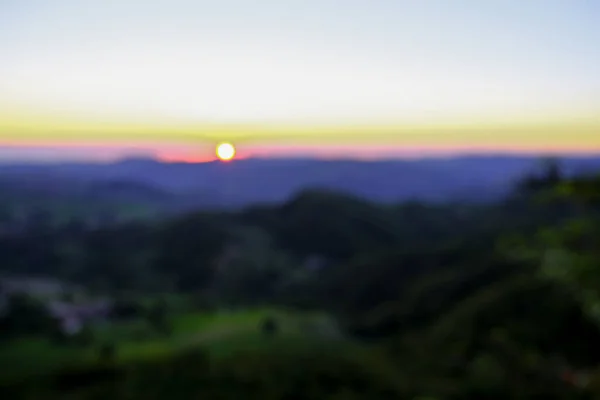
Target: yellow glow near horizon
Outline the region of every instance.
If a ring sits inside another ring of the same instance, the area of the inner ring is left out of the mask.
[[[159,0],[140,10],[139,1],[95,2],[93,7],[82,1],[27,2],[14,2],[0,18],[4,34],[0,36],[0,145],[63,148],[84,145],[95,147],[146,148],[161,154],[170,146],[189,146],[191,153],[203,146],[203,157],[214,157],[214,144],[228,139],[236,144],[239,158],[247,156],[251,149],[277,148],[280,153],[300,146],[316,153],[325,147],[363,150],[369,146],[490,149],[600,148],[600,98],[598,9],[589,2],[544,2],[544,6],[524,1],[478,2],[460,6],[446,1],[422,2],[314,1],[278,2]]]
[[[266,156],[281,156],[297,154],[327,157],[340,156],[376,158],[410,153],[414,154],[459,152],[600,152],[600,112],[575,115],[562,114],[497,118],[473,118],[420,121],[393,121],[386,123],[356,124],[259,124],[241,123],[205,124],[174,120],[146,119],[139,120],[72,114],[33,112],[12,107],[0,107],[0,146],[32,148],[39,147],[63,149],[61,154],[67,156],[83,146],[117,154],[143,149],[145,153],[172,160],[210,160],[215,158],[214,144],[226,140],[237,147],[236,157],[244,158],[255,155]]]
[[[517,147],[554,146],[575,147],[598,147],[600,143],[600,117],[576,117],[499,120],[479,120],[438,122],[336,125],[280,124],[219,124],[147,123],[118,122],[114,120],[63,118],[55,116],[14,113],[0,113],[0,144],[44,145],[53,144],[58,146],[73,143],[103,143],[107,144],[166,143],[195,145],[221,142],[225,137],[240,145],[285,145],[289,146],[306,145],[357,145],[378,143],[382,145],[467,146],[503,147],[509,145]]]

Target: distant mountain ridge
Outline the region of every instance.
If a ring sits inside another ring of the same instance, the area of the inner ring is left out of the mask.
[[[80,163],[48,164],[0,164],[0,196],[15,191],[43,196],[92,197],[144,203],[149,202],[163,207],[182,208],[229,206],[244,206],[256,203],[285,201],[299,191],[309,188],[326,188],[351,194],[375,201],[389,202],[407,200],[445,201],[462,200],[482,201],[495,199],[507,193],[519,178],[535,169],[539,162],[539,156],[476,155],[447,158],[427,158],[407,160],[358,161],[350,160],[288,159],[245,159],[227,163],[214,162],[202,163],[166,163],[151,159],[127,159],[108,164]],[[600,155],[581,157],[567,156],[560,159],[566,174],[600,169]]]

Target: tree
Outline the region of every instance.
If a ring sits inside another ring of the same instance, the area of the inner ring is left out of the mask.
[[[273,247],[271,239],[267,232],[259,228],[251,227],[241,227],[234,232],[232,242],[223,255],[216,269],[212,286],[213,293],[223,302],[231,305],[240,304],[253,304],[272,300],[279,282],[293,270],[293,263],[290,257],[280,249]]]
[[[169,318],[169,312],[167,302],[161,299],[154,304],[150,309],[148,315],[148,319],[151,325],[155,330],[164,335],[169,335],[171,332],[171,326]]]
[[[113,362],[117,354],[117,348],[115,344],[113,343],[106,343],[99,347],[99,360],[102,362]]]
[[[262,333],[267,336],[273,336],[277,333],[279,326],[276,320],[272,317],[268,317],[263,320],[260,327]]]
[[[13,294],[8,296],[6,308],[6,312],[2,318],[0,323],[2,327],[1,331],[3,335],[11,337],[23,335],[40,334],[52,334],[58,329],[58,322],[49,313],[42,303],[26,295],[18,294]]]
[[[158,272],[175,277],[177,289],[188,292],[192,292],[204,289],[211,283],[214,271],[212,267],[213,262],[222,252],[229,239],[229,230],[228,221],[224,218],[206,213],[199,213],[167,222],[164,226],[160,228],[157,237],[157,255],[153,262],[154,268]]]
[[[520,181],[517,186],[519,191],[526,193],[537,193],[554,187],[563,180],[563,173],[558,159],[551,157],[547,157],[540,160],[536,169]]]

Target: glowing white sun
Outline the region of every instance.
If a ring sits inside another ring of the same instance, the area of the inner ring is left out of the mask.
[[[216,154],[219,159],[223,161],[228,161],[234,158],[235,154],[235,147],[230,143],[222,143],[217,146],[216,150]]]

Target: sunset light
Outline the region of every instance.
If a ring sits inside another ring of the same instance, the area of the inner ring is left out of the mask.
[[[600,90],[597,12],[593,2],[535,1],[485,1],[462,7],[446,0],[381,2],[332,0],[279,2],[152,0],[142,9],[135,0],[93,3],[68,0],[45,2],[22,0],[0,7],[0,55],[0,146],[55,147],[67,157],[77,156],[71,146],[98,142],[104,147],[126,143],[128,148],[140,146],[160,157],[183,153],[163,149],[167,146],[189,146],[192,155],[197,146],[208,146],[197,159],[214,159],[214,143],[225,137],[236,144],[243,158],[277,147],[277,157],[295,152],[300,145],[305,153],[360,153],[365,146],[376,144],[386,149],[423,148],[430,153],[449,148],[484,148],[488,153],[505,149],[542,151],[547,147],[580,150],[600,149]]]
[[[235,149],[233,145],[229,143],[222,143],[218,145],[216,149],[216,153],[218,158],[223,161],[227,161],[232,160],[235,156]]]

